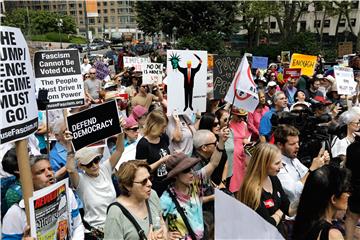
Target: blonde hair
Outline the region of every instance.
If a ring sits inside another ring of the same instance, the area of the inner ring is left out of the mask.
[[[167,118],[163,112],[159,110],[152,110],[147,116],[146,121],[145,119],[144,134],[146,136],[151,135],[151,132],[155,130],[157,128],[164,126],[166,126],[168,121],[167,122]]]
[[[259,207],[262,190],[262,184],[265,179],[268,175],[267,170],[270,165],[274,160],[276,156],[280,151],[276,146],[268,143],[260,143],[256,148],[250,160],[242,185],[240,189],[236,194],[236,198],[243,203],[249,207],[255,210]]]

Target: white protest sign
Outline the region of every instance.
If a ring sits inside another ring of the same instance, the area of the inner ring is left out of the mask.
[[[48,109],[54,109],[71,107],[84,105],[84,96],[85,98],[83,79],[81,74],[79,52],[75,49],[69,49],[63,50],[40,51],[35,53],[34,60],[34,66],[36,81],[36,88],[37,92],[41,89],[46,89],[49,91],[48,96],[49,102]]]
[[[29,199],[30,217],[30,224],[32,237],[39,239],[67,239],[66,237],[72,235],[71,230],[71,208],[69,198],[68,178],[35,192],[33,196]]]
[[[35,93],[35,83],[33,70],[27,44],[22,34],[20,29],[10,27],[0,26],[0,57],[1,61],[0,68],[0,103],[1,107],[0,136],[0,144],[24,138],[37,130],[38,125],[37,120],[38,116],[38,112]]]
[[[142,65],[142,84],[160,84],[162,83],[163,65],[164,64],[156,63],[146,63]]]
[[[355,89],[354,86],[356,86],[356,84],[354,80],[354,76],[353,69],[348,67],[334,66],[334,72],[337,85],[337,88],[338,94],[348,95],[352,95]]]
[[[124,63],[124,67],[126,68],[134,67],[135,69],[134,71],[138,72],[142,71],[142,65],[145,63],[151,63],[151,62],[150,58],[140,57],[128,57],[124,56],[123,59]]]
[[[167,114],[170,115],[175,111],[179,114],[194,112],[206,112],[207,70],[207,51],[175,50],[167,50],[167,89],[168,103]]]
[[[284,239],[276,228],[264,219],[253,210],[233,197],[231,197],[220,190],[216,189],[215,190],[215,239],[255,239],[259,240],[261,239],[265,240],[272,239]]]

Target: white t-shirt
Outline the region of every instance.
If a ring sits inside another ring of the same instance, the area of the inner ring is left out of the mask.
[[[85,63],[81,64],[81,74],[83,75],[90,72],[88,71],[93,67],[89,64],[83,64]]]
[[[85,213],[84,218],[92,227],[99,228],[103,228],[105,221],[107,208],[111,203],[115,201],[116,197],[116,193],[112,181],[111,177],[112,171],[111,165],[109,159],[100,164],[100,169],[98,177],[90,177],[86,174],[80,174],[79,184],[76,190],[78,192],[79,196],[83,203]]]
[[[351,143],[348,139],[347,137],[343,138],[344,139],[340,139],[337,137],[335,138],[334,138],[332,143],[331,152],[333,158],[338,157],[341,155],[342,155],[346,156],[346,152],[347,148]]]

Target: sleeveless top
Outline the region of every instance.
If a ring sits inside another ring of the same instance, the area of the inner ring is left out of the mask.
[[[310,230],[308,235],[306,239],[311,240],[317,240],[320,232],[320,240],[328,240],[329,238],[329,233],[330,229],[336,228],[335,226],[328,222],[324,220],[322,220],[318,223]]]

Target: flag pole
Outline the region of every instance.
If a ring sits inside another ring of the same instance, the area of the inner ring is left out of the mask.
[[[227,123],[227,128],[229,128],[230,121],[231,119],[232,113],[231,108],[232,110],[235,99],[235,93],[234,91],[233,101],[232,99],[231,107],[229,109],[229,121]]]

